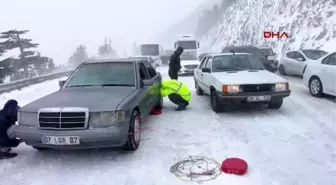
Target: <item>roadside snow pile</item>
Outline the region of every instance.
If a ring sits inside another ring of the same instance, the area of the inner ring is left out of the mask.
[[[222,22],[218,25],[213,27],[201,40],[202,50],[217,52],[221,50],[223,46],[230,45],[243,45],[247,44],[258,45],[268,45],[273,47],[276,52],[283,53],[284,51],[303,48],[320,48],[327,44],[328,50],[336,51],[336,48],[329,48],[336,45],[336,6],[335,1],[329,0],[320,1],[314,0],[289,0],[285,1],[273,0],[268,1],[260,0],[239,0],[230,6],[223,14]],[[271,39],[267,39],[263,38],[263,31],[286,32],[290,35],[288,39],[283,38],[278,40],[277,38]]]

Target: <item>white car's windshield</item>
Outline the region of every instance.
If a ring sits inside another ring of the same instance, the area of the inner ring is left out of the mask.
[[[74,74],[69,80],[66,85],[66,87],[74,87],[95,86],[135,86],[136,82],[135,77],[134,67],[133,63],[129,62],[115,62],[111,63],[107,62],[108,63],[91,63],[82,65]]]
[[[224,55],[222,56],[218,56],[214,57],[212,67],[212,71],[215,72],[238,71],[245,70],[263,70],[265,69],[262,63],[255,57],[251,55]]]
[[[329,54],[325,51],[321,50],[302,50],[302,51],[307,58],[314,60],[316,60],[326,55],[327,54]]]

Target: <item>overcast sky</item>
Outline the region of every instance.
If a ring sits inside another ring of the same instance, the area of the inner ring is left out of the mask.
[[[185,17],[205,0],[13,0],[9,1],[2,1],[0,11],[0,31],[6,31],[10,29],[27,29],[31,31],[28,36],[41,45],[39,48],[43,55],[52,57],[58,63],[64,63],[73,52],[76,46],[83,43],[88,47],[89,55],[96,55],[99,44],[103,43],[105,36],[111,37],[113,45],[117,46],[119,51],[128,46],[134,40],[141,42],[152,42],[152,37],[163,31],[170,25],[177,21],[182,17]]]

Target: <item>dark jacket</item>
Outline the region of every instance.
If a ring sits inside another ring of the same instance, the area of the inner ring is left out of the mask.
[[[169,71],[172,73],[177,74],[181,68],[180,57],[180,56],[183,52],[183,48],[179,47],[178,47],[175,52],[171,55],[169,63]]]
[[[18,106],[18,102],[15,100],[10,100],[6,102],[2,110],[0,110],[0,147],[15,147],[11,145],[13,145],[13,141],[10,141],[12,140],[8,138],[7,133],[7,129],[11,127],[17,120],[17,114],[20,107]]]

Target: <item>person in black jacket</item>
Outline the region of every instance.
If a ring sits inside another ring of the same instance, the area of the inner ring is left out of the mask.
[[[13,133],[9,134],[9,131],[12,131],[11,127],[14,126],[17,120],[17,116],[19,108],[18,103],[16,100],[10,100],[5,103],[5,104],[2,110],[0,110],[0,159],[12,158],[18,155],[15,153],[10,153],[12,147],[16,147],[20,144],[20,140],[13,137]]]
[[[168,73],[170,78],[173,79],[177,80],[178,78],[178,72],[180,71],[181,67],[180,60],[180,56],[183,52],[183,48],[182,47],[178,47],[172,55],[171,55],[169,63],[169,69]]]

